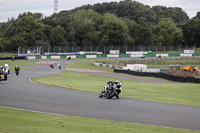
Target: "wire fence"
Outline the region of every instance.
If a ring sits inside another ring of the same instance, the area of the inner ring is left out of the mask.
[[[18,54],[32,54],[45,55],[45,53],[68,53],[72,52],[76,53],[77,52],[86,51],[90,52],[94,51],[98,53],[99,52],[102,54],[110,54],[110,50],[119,50],[119,54],[126,54],[127,51],[142,51],[140,52],[147,51],[151,51],[154,53],[184,53],[184,50],[195,50],[195,46],[173,46],[169,47],[165,46],[150,46],[146,47],[142,46],[116,46],[113,45],[109,46],[47,46],[49,47],[45,46],[25,47],[19,47],[18,50]]]

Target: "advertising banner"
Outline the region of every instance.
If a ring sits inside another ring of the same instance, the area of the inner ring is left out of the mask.
[[[184,53],[190,54],[194,54],[194,50],[184,50]]]
[[[110,50],[110,54],[119,54],[119,50]]]

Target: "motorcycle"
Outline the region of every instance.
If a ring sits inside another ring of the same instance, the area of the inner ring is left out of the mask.
[[[5,67],[1,66],[0,67],[0,81],[6,81],[7,79],[7,73],[5,71]]]
[[[0,83],[2,81],[6,81],[7,79],[7,74],[1,73],[0,74]]]
[[[115,95],[118,100],[119,96],[116,89],[115,88],[111,88],[106,91],[103,91],[99,94],[99,98],[106,97],[108,99],[112,99]]]
[[[16,75],[18,76],[19,74],[19,70],[15,70]]]

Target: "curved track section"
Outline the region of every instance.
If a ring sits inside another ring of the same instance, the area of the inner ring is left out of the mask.
[[[11,73],[8,78],[8,81],[4,82],[0,82],[0,106],[24,109],[52,113],[67,115],[86,117],[93,118],[135,123],[168,127],[185,129],[200,130],[200,107],[194,107],[179,105],[160,103],[155,102],[138,100],[126,98],[121,98],[118,100],[114,98],[110,100],[98,98],[98,94],[67,89],[40,84],[33,83],[28,80],[36,77],[54,75],[64,71],[57,68],[52,69],[47,66],[34,66],[29,69],[22,71],[18,77]]]

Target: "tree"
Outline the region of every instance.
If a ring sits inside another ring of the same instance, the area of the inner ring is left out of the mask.
[[[65,32],[64,28],[63,28],[59,25],[57,26],[51,30],[50,38],[52,38],[50,40],[51,46],[65,46],[66,45],[66,41],[64,37],[65,36]]]
[[[100,27],[100,39],[101,37],[100,45],[122,45],[126,44],[126,34],[125,34],[122,26],[114,22],[110,21],[105,21]]]
[[[179,46],[182,42],[182,31],[181,29],[176,27],[175,23],[171,20],[169,19],[165,19],[167,20],[160,21],[155,27],[153,31],[154,35],[159,39],[157,41],[161,42],[164,46],[172,46],[179,43]]]
[[[200,12],[197,12],[197,15],[193,18],[199,19],[200,21]]]
[[[169,8],[162,6],[153,6],[152,9],[156,15],[156,20],[157,22],[155,23],[159,23],[160,20],[168,18],[172,19],[175,23],[180,23],[188,20],[189,18],[188,16],[181,8],[177,7],[169,7]]]
[[[194,45],[192,46],[197,45],[195,46],[200,47],[200,20],[198,19],[193,18],[193,19],[188,20],[188,21],[181,25],[182,31],[183,29],[184,44],[187,45]]]
[[[128,32],[127,41],[127,45],[133,45],[135,42],[135,35],[136,37],[135,33],[136,35],[135,31],[136,29],[135,28],[137,24],[133,21],[126,18],[122,18],[122,19],[125,23],[127,27],[128,25]]]
[[[32,36],[33,36],[38,40],[42,39],[43,35],[44,26],[40,19],[36,19],[32,16],[24,16],[26,17],[21,17],[17,20],[16,24],[17,26],[15,34],[28,33],[32,34]]]
[[[142,17],[140,17],[139,20],[138,24],[134,25],[135,35],[135,43],[136,45],[140,45],[147,46],[152,45],[153,39],[152,26],[148,23],[146,18]]]
[[[0,52],[3,52],[4,50],[4,46],[2,42],[3,42],[3,40],[0,36]]]
[[[71,15],[70,18],[70,22],[67,30],[69,34],[68,37],[69,43],[76,43],[76,45],[95,45],[97,44],[99,39],[98,32],[98,28],[99,26],[102,22],[102,17],[101,15],[97,13],[92,10],[80,10]],[[71,35],[74,38],[70,38]]]

